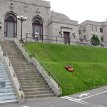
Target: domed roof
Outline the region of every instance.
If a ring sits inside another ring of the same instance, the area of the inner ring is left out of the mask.
[[[51,13],[52,17],[60,19],[63,19],[70,20],[69,17],[68,17],[65,15],[61,13],[54,12],[52,11]]]
[[[54,22],[62,23],[67,24],[79,25],[78,24],[78,22],[73,20],[69,20],[71,19],[65,15],[61,13],[53,12],[52,10],[51,15],[51,20],[50,18],[49,23],[53,21]]]

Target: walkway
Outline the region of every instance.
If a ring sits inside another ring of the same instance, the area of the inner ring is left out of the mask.
[[[51,98],[53,97],[49,98],[40,98],[33,100],[29,100],[22,104],[10,104],[0,105],[0,107],[107,107],[107,86],[100,88],[85,92],[81,94],[78,94],[67,96],[56,98],[58,97]]]

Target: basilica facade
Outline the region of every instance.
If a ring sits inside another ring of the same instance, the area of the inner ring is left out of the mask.
[[[86,43],[90,43],[90,40],[92,36],[92,34],[94,34],[98,35],[99,39],[106,43],[107,41],[107,22],[99,22],[91,21],[87,20],[80,24],[78,24],[78,21],[73,20],[69,19],[66,15],[52,11],[51,10],[50,2],[46,1],[38,0],[0,0],[0,35],[1,37],[5,37],[11,39],[16,38],[20,40],[20,39],[27,40],[44,41],[54,43],[58,43],[69,44],[85,42]],[[25,19],[23,20],[21,22],[21,19]]]
[[[50,7],[50,2],[46,1],[38,0],[0,0],[0,23],[1,21],[0,35],[7,38],[15,38],[20,39],[21,37],[20,37],[21,35],[24,40],[25,39],[27,35],[27,37],[35,39],[36,38],[37,40],[44,41],[48,40],[48,42],[56,42],[56,41],[61,43],[70,44],[73,42],[75,42],[79,41],[79,37],[78,28],[79,28],[78,23],[77,21],[71,20],[65,15],[60,13],[56,13],[56,12],[50,10],[51,6]],[[25,18],[26,20],[27,21],[23,21],[17,19],[20,17],[21,18]]]

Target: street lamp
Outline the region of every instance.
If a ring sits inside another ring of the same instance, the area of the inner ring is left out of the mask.
[[[21,35],[20,42],[23,42],[22,35],[22,24],[25,20],[26,22],[27,17],[25,17],[21,15],[22,16],[17,16],[17,19],[21,21]]]
[[[0,30],[2,25],[0,21]]]

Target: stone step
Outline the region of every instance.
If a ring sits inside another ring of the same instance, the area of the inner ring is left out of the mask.
[[[28,79],[28,81],[32,79],[32,81],[39,81],[43,80],[44,81],[42,77],[36,76],[28,76],[24,77],[23,76],[19,77],[20,82],[21,81],[25,81],[25,83]]]
[[[3,73],[5,72],[1,73],[0,74],[0,78],[5,77],[9,76],[8,75],[8,73]]]
[[[6,65],[4,64],[0,64],[0,67],[4,67]]]
[[[40,74],[36,71],[32,71],[25,70],[21,71],[16,71],[16,73],[17,75],[22,77],[31,76],[40,76],[41,78],[41,74]],[[26,76],[25,74],[26,72]]]
[[[41,77],[34,74],[33,76],[28,75],[24,76],[20,76],[19,80],[21,80],[28,81],[32,79],[32,81],[36,80],[36,81],[40,80],[38,81],[44,81]]]
[[[8,80],[3,80],[4,81],[7,83],[10,83],[11,82],[10,79]],[[2,80],[1,80],[1,81],[2,81]]]
[[[7,93],[14,92],[14,89],[12,88],[4,88],[6,89],[2,88],[4,89],[0,89],[0,93]]]
[[[47,84],[34,84],[36,85],[30,84],[32,85],[22,85],[23,90],[25,88],[30,88],[28,89],[35,88],[39,88],[43,87],[47,88]]]
[[[47,85],[47,83],[41,82],[37,82],[33,81],[35,82],[21,82],[21,85],[24,86],[30,86],[31,85],[35,86],[38,85],[36,86],[41,85]]]
[[[11,92],[7,93],[0,93],[0,97],[6,97],[11,96],[15,96],[15,93],[14,92]]]
[[[32,95],[37,94],[35,95],[42,94],[48,94],[46,93],[50,94],[53,93],[49,90],[36,90],[34,91],[29,91],[25,92],[25,95]]]
[[[0,81],[3,81],[11,79],[8,77],[3,77],[5,78],[0,78]]]
[[[6,67],[0,67],[0,68],[1,73],[3,69],[4,70],[7,71]]]
[[[36,68],[29,66],[25,65],[27,66],[19,65],[21,66],[14,66],[14,65],[12,66],[16,69],[25,70],[36,70]]]
[[[37,98],[50,97],[54,97],[54,95],[49,93],[50,94],[46,93],[48,94],[44,94],[34,95],[26,95],[25,97],[28,99]]]
[[[0,59],[0,64],[3,63],[5,63],[3,62],[5,61]]]
[[[6,51],[10,57],[12,57],[16,56],[16,58],[19,57],[20,58],[21,56],[24,60],[26,58],[22,56],[24,55],[23,54],[19,52],[18,53],[18,49],[16,53],[15,50],[11,49],[11,51],[15,51],[13,53],[8,51]]]
[[[0,70],[2,72],[1,70],[8,70],[4,67],[0,67]]]
[[[19,58],[16,54],[16,56],[10,56],[9,54],[9,58],[11,58],[13,62],[14,61],[25,61],[26,59],[20,56]],[[14,60],[13,61],[13,59],[14,59]]]
[[[22,78],[19,78],[19,81],[23,83],[25,82],[29,84],[35,83],[39,82],[37,83],[41,83],[42,81],[42,83],[46,81],[42,80],[42,79],[35,80],[37,79],[26,79],[26,80]]]
[[[22,65],[25,61],[22,59],[18,59],[10,58],[10,57],[8,58],[12,60],[11,61],[13,64],[20,63],[21,61]]]
[[[17,99],[13,99],[9,100],[2,99],[1,101],[0,99],[0,104],[10,103],[17,102],[19,101]]]
[[[8,85],[4,88],[8,89],[12,89],[13,88],[14,90],[14,87],[10,85],[8,87]]]
[[[7,53],[10,58],[12,58],[19,59],[17,58],[21,59],[26,60],[24,56],[23,58],[23,55],[19,53],[13,54],[12,54],[8,52]]]
[[[23,75],[21,76],[40,76],[42,75],[38,72],[36,71],[38,70],[19,70],[21,71],[17,71],[16,74],[20,76]],[[25,74],[26,72],[26,75]]]
[[[14,65],[13,63],[14,67],[20,66],[24,67],[28,66],[26,67],[30,67],[35,68],[33,64],[25,63],[20,64],[20,62],[18,66],[15,62]]]
[[[19,73],[17,73],[15,74],[23,78],[24,77],[33,77],[36,76],[36,77],[39,76],[41,77],[41,75],[37,73],[33,73],[25,72],[26,74],[26,76],[25,76],[23,72]]]
[[[10,101],[18,99],[17,98],[17,97],[13,95],[14,96],[5,96],[7,97],[3,96],[5,97],[0,97],[0,102],[3,101]]]
[[[36,90],[36,91],[40,90],[38,91],[45,90],[50,90],[49,87],[37,87],[33,88],[24,88],[22,89],[26,92],[31,92]]]
[[[25,81],[23,80],[27,81],[25,80],[31,80],[32,78],[33,81],[37,79],[38,80],[43,80],[44,81],[40,76],[32,75],[34,76],[27,75],[25,76],[20,76],[19,80]]]
[[[26,72],[25,71],[26,75],[24,75],[24,71],[20,73],[17,73],[16,71],[16,75],[22,77],[20,78],[29,77],[36,77],[40,76],[41,78],[41,75],[36,73],[32,73]]]
[[[5,47],[5,50],[9,55],[14,54],[24,55],[18,50],[20,49],[17,48],[8,46],[8,47],[7,51]]]
[[[0,73],[0,80],[1,78],[5,78],[9,77],[9,76],[8,72],[4,72]]]
[[[32,73],[36,73],[34,72],[39,73],[35,67],[35,69],[23,68],[17,68],[13,67],[16,69],[20,69],[21,70],[17,72],[16,70],[17,73],[21,73],[22,72],[23,74],[23,70],[25,72]]]
[[[1,70],[3,71],[0,71],[0,75],[5,75],[9,73],[5,70]]]
[[[29,66],[29,64],[23,65],[19,65],[20,63],[17,63],[18,65],[14,64],[13,65],[14,68],[18,69],[22,69],[23,71],[24,68],[30,70],[36,70],[36,67],[32,66]]]
[[[22,62],[22,65],[25,61],[25,60],[21,58],[17,58],[17,59],[13,57],[14,58],[10,58],[10,57],[8,58],[12,60],[10,61],[15,63],[13,64]]]

